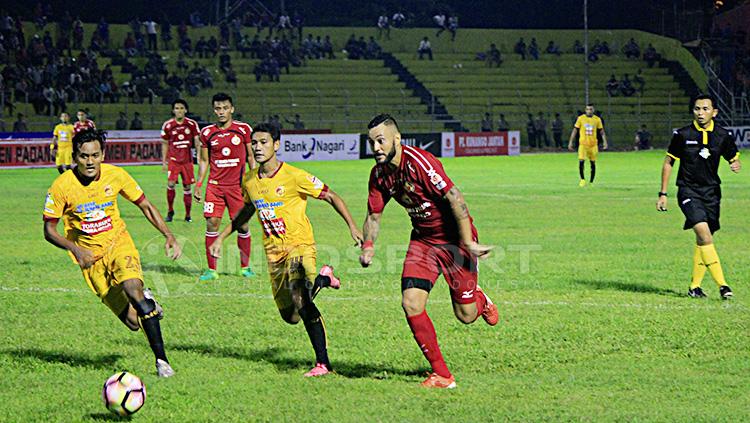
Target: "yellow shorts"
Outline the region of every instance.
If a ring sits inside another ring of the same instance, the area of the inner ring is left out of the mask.
[[[292,290],[299,287],[304,287],[306,282],[312,284],[317,276],[316,259],[316,249],[314,245],[303,245],[295,247],[287,253],[286,257],[274,262],[268,261],[273,298],[279,310],[284,310],[293,306],[292,297]]]
[[[596,161],[598,156],[598,145],[590,146],[579,145],[578,152],[578,160],[585,160]]]
[[[57,166],[64,166],[62,165],[70,166],[72,163],[72,147],[58,147],[56,153],[55,162]]]
[[[122,282],[131,279],[143,280],[139,254],[130,235],[126,232],[119,236],[117,243],[113,246],[97,261],[90,268],[81,270],[85,280],[94,293],[118,316],[128,305],[128,299],[121,286]]]

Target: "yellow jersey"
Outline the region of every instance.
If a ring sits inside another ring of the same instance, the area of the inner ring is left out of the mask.
[[[601,119],[596,115],[589,117],[583,113],[577,119],[574,126],[579,130],[579,145],[590,147],[597,146],[597,134],[598,130],[603,130],[603,125]]]
[[[55,126],[53,132],[53,136],[57,137],[58,148],[62,149],[65,148],[72,148],[72,140],[74,133],[74,128],[72,124],[66,124],[60,123]]]
[[[257,212],[259,222],[262,226],[264,246],[269,261],[277,261],[285,257],[288,252],[295,247],[303,245],[314,245],[314,237],[311,224],[306,214],[307,198],[311,196],[318,199],[328,188],[324,183],[314,176],[298,168],[282,162],[274,175],[267,177],[259,177],[259,168],[254,169],[243,178],[242,189],[244,201],[249,204],[253,204]]]
[[[115,166],[102,163],[99,178],[85,187],[78,179],[73,170],[69,170],[58,176],[49,188],[44,205],[43,218],[47,221],[63,218],[66,238],[77,245],[90,250],[96,255],[103,255],[125,231],[125,222],[121,219],[117,201],[119,193],[123,195],[126,199],[137,204],[145,198],[144,193],[133,178],[125,170]]]

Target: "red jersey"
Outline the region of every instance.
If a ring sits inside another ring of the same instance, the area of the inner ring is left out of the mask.
[[[80,121],[76,121],[74,125],[74,135],[83,130],[88,129],[96,129],[95,123],[91,120],[90,119],[86,119],[86,120],[82,122]]]
[[[413,230],[410,238],[437,244],[457,243],[459,239],[457,223],[449,203],[443,198],[454,185],[445,173],[441,163],[431,153],[418,148],[403,146],[400,166],[394,169],[387,165],[377,165],[372,169],[369,182],[368,211],[372,213],[381,213],[388,201],[392,198],[405,208],[411,219]],[[472,224],[472,231],[476,238],[476,231]]]
[[[251,142],[252,128],[248,124],[237,121],[233,121],[228,129],[222,129],[215,124],[204,127],[200,134],[201,146],[208,149],[210,169],[208,183],[218,185],[233,185],[240,186],[247,163],[247,147]]]
[[[169,160],[181,164],[192,163],[191,149],[193,145],[193,141],[194,137],[199,135],[200,129],[196,121],[188,118],[184,118],[183,123],[178,123],[174,118],[165,122],[162,127],[161,134],[161,138],[168,142],[168,156]]]

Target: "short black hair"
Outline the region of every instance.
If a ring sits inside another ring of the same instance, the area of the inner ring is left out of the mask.
[[[395,118],[389,114],[384,113],[376,116],[368,123],[368,130],[373,128],[381,124],[385,124],[387,126],[395,126],[398,132],[400,132],[397,122]]]
[[[270,134],[273,141],[280,140],[280,136],[281,136],[279,128],[277,126],[266,123],[261,123],[253,128],[253,133],[264,132]]]
[[[233,102],[232,97],[227,94],[223,92],[220,92],[215,94],[212,98],[212,104],[216,102],[220,102],[227,101],[231,104],[233,105]]]
[[[594,107],[594,104],[592,103],[588,103],[587,102],[586,107]]]
[[[81,108],[82,109],[78,109],[77,113],[80,112],[84,112],[82,113],[88,114],[87,111]]]
[[[181,98],[178,98],[172,102],[172,109],[174,109],[175,105],[178,104],[182,104],[185,108],[185,109],[189,111],[189,107],[187,101]]]
[[[105,143],[107,135],[106,131],[92,128],[88,128],[79,132],[73,137],[72,142],[73,152],[73,156],[77,155],[81,145],[89,142],[98,141],[100,145],[103,152],[105,148]]]
[[[716,109],[718,108],[717,105],[715,98],[712,95],[704,93],[700,93],[692,98],[690,104],[690,112],[694,109],[695,105],[698,100],[710,100],[713,108]]]

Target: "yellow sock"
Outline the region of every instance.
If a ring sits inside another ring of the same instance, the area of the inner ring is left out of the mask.
[[[704,264],[707,268],[717,285],[721,287],[727,285],[724,276],[717,252],[713,243],[707,245],[699,246]]]
[[[691,282],[690,289],[699,288],[704,277],[706,271],[706,267],[703,262],[700,246],[696,245],[694,251],[693,263],[692,278]]]

